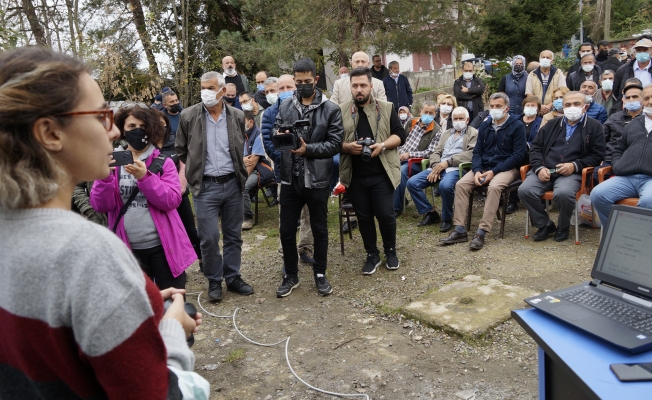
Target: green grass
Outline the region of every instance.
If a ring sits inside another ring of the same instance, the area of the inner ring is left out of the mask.
[[[233,363],[242,359],[243,359],[246,353],[246,349],[242,348],[237,348],[239,349],[232,350],[224,360],[224,362],[231,363]]]

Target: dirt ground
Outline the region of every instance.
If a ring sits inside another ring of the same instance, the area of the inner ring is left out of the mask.
[[[330,297],[317,296],[310,266],[300,263],[300,285],[288,298],[276,299],[275,292],[281,280],[282,255],[278,253],[278,208],[261,203],[259,224],[243,234],[242,277],[255,288],[255,295],[243,297],[226,291],[221,303],[211,303],[202,293],[202,304],[210,313],[229,316],[238,308],[236,323],[244,335],[257,342],[274,343],[290,337],[288,354],[292,367],[301,379],[323,390],[346,394],[366,394],[372,399],[459,399],[457,393],[475,394],[475,399],[535,399],[537,395],[537,345],[514,320],[507,320],[491,329],[481,338],[462,338],[405,318],[400,308],[425,293],[472,273],[542,292],[576,284],[588,279],[598,245],[599,229],[580,227],[581,246],[575,245],[573,238],[559,244],[552,240],[537,242],[524,239],[525,211],[523,207],[507,218],[505,239],[498,239],[499,223],[495,224],[483,251],[471,252],[465,243],[440,248],[438,225],[418,227],[413,204],[408,205],[407,213],[398,218],[398,253],[401,268],[393,272],[381,267],[373,276],[362,276],[360,272],[365,256],[359,231],[355,229],[353,241],[345,237],[346,256],[340,255],[336,201],[329,207],[329,260],[327,276],[335,290]],[[211,383],[211,399],[312,399],[333,398],[308,388],[292,375],[285,360],[285,342],[273,347],[262,347],[247,342],[235,330],[232,320],[206,316],[193,348],[196,355],[196,370]],[[187,292],[206,291],[207,283],[196,267],[190,267]],[[472,229],[477,228],[483,204],[478,202],[473,210]],[[192,294],[188,299],[196,304],[198,295]]]

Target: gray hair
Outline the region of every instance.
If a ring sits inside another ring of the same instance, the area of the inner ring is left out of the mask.
[[[463,114],[468,120],[469,116],[469,113],[467,108],[465,107],[456,107],[452,112],[451,114],[453,118],[456,115]]]
[[[278,80],[278,78],[276,77],[268,77],[263,83],[264,86],[267,86],[273,84],[277,84]]]
[[[166,98],[177,95],[174,91],[170,90],[168,90],[162,94],[162,102],[165,103]]]
[[[607,69],[603,71],[601,75],[601,79],[605,74],[613,74],[615,75],[614,71],[612,70]]]
[[[582,99],[585,105],[586,103],[586,99],[585,97],[586,95],[578,91],[568,91],[564,96],[564,98],[570,95],[574,95],[578,94],[581,95]]]
[[[592,57],[595,62],[596,58],[594,54],[592,53],[588,53],[586,54],[585,54],[581,57],[580,62],[585,58],[588,57]]]
[[[426,100],[422,105],[422,107],[425,106],[429,106],[436,107],[436,103],[430,100]]]
[[[213,71],[210,71],[205,73],[201,76],[200,81],[203,82],[209,81],[215,79],[217,80],[218,86],[222,87],[225,86],[225,81],[222,75],[217,72]]]
[[[504,100],[506,106],[510,106],[510,102],[509,98],[505,93],[501,92],[495,92],[497,93],[493,93],[490,97],[489,100],[502,99]]]

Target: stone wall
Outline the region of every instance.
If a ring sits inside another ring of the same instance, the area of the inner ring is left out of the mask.
[[[453,68],[448,68],[444,69],[414,72],[402,72],[408,79],[414,92],[419,88],[428,88],[434,90],[453,86],[454,81],[461,72],[459,69]]]

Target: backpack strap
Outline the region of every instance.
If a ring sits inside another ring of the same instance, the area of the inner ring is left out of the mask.
[[[113,227],[112,231],[115,233],[117,230],[118,225],[123,216],[125,215],[131,203],[134,201],[140,190],[137,185],[128,199],[123,205],[120,210]],[[161,153],[155,158],[147,169],[152,173],[162,175],[163,173],[163,165],[166,158],[170,157]]]

